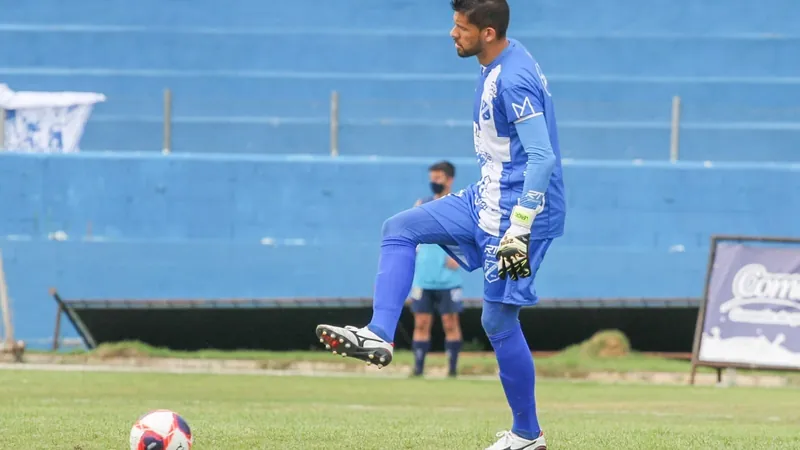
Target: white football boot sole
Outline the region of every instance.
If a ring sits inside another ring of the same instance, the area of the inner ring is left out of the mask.
[[[386,366],[392,361],[393,353],[393,345],[385,341],[366,328],[357,328],[352,326],[340,327],[322,324],[316,327],[316,334],[322,344],[334,354],[359,359],[370,365],[374,364],[379,368]]]

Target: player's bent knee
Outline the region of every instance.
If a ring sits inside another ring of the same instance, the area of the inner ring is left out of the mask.
[[[444,232],[440,224],[428,213],[421,208],[415,207],[401,212],[384,221],[382,228],[382,233],[383,241],[403,241],[416,245],[432,235],[440,235]]]
[[[409,210],[406,210],[395,215],[384,221],[382,228],[382,235],[384,239],[389,238],[398,238],[407,237],[407,231],[411,222],[409,219]]]
[[[382,226],[381,233],[383,238],[392,237],[397,234],[399,230],[398,225],[397,214],[384,221]]]
[[[483,305],[481,320],[482,325],[487,336],[491,336],[512,330],[519,324],[518,316],[521,306],[490,302],[486,301]]]

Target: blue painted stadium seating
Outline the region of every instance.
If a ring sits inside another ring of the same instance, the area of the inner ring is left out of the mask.
[[[107,93],[109,102],[98,106],[81,142],[86,153],[68,156],[0,155],[0,239],[20,338],[48,337],[54,310],[46,289],[55,285],[70,297],[190,297],[371,296],[381,221],[426,193],[425,167],[437,157],[456,157],[461,184],[477,178],[469,129],[475,62],[456,58],[447,35],[451,14],[446,1],[416,0],[323,2],[308,0],[288,2],[190,0],[37,0],[0,8],[0,80],[19,90],[81,90]],[[696,297],[701,293],[708,240],[712,233],[795,235],[793,211],[800,210],[798,166],[738,163],[734,161],[799,161],[800,152],[800,34],[800,4],[793,0],[649,0],[645,9],[635,0],[513,0],[512,32],[540,59],[557,99],[569,205],[567,235],[556,243],[542,270],[540,290],[549,297]],[[674,94],[682,97],[681,159],[730,161],[706,167],[702,163],[630,162],[623,159],[667,160],[669,146],[670,104]],[[161,157],[162,90],[174,92],[174,156]],[[340,152],[348,156],[329,160],[329,98],[334,89],[341,94]],[[480,274],[470,275],[466,295],[480,296]],[[64,231],[68,241],[51,241],[49,234]],[[786,220],[776,220],[764,211],[785,211]]]
[[[341,92],[341,153],[355,155],[463,155],[469,152],[470,95],[475,77],[476,61],[456,58],[447,34],[451,21],[447,1],[410,0],[379,3],[353,0],[331,4],[309,0],[284,3],[244,0],[228,4],[211,1],[105,0],[70,2],[45,0],[4,8],[0,41],[14,43],[0,47],[0,80],[17,89],[100,91],[108,95],[110,101],[99,106],[85,133],[84,150],[161,150],[162,89],[174,91],[174,151],[326,154],[329,150],[329,99],[332,90]],[[791,0],[731,1],[652,0],[644,10],[636,0],[578,0],[566,3],[555,0],[512,0],[512,31],[541,61],[556,97],[565,158],[664,159],[668,158],[671,96],[680,95],[683,101],[681,158],[692,160],[800,160],[800,40],[795,27],[800,21],[800,4]]]

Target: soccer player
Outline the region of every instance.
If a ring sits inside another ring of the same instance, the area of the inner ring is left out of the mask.
[[[486,450],[546,450],[546,443],[536,415],[534,362],[518,319],[520,308],[538,303],[533,280],[552,241],[564,233],[565,203],[558,135],[553,103],[546,79],[536,61],[518,41],[506,37],[510,14],[506,0],[451,0],[455,24],[450,33],[460,57],[476,57],[480,65],[474,100],[473,119],[474,142],[481,173],[481,179],[462,191],[399,213],[385,221],[375,287],[372,319],[366,327],[319,325],[316,331],[321,340],[335,352],[381,366],[391,363],[396,325],[412,283],[416,245],[424,243],[439,244],[469,272],[482,266],[485,278],[482,324],[495,351],[501,381],[513,418],[512,430],[498,434],[499,440]]]
[[[462,335],[458,317],[462,310],[461,293],[462,281],[459,263],[437,245],[429,244],[420,244],[418,248],[414,276],[411,293],[411,309],[414,314],[414,328],[412,348],[415,357],[414,376],[423,376],[426,354],[430,349],[431,328],[434,310],[440,314],[445,335],[445,347],[448,358],[448,376],[456,378],[458,357],[462,344]],[[449,161],[440,161],[429,167],[430,185],[433,195],[417,201],[416,206],[436,200],[450,194],[455,175],[455,167]]]

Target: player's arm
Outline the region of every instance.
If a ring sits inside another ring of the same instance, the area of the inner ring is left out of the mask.
[[[549,133],[542,109],[541,92],[528,87],[513,87],[501,92],[500,99],[504,104],[504,111],[510,124],[514,124],[519,140],[527,156],[525,176],[522,195],[512,210],[510,220],[511,224],[501,241],[498,264],[499,276],[504,279],[509,275],[514,279],[530,276],[531,272],[528,256],[528,245],[530,241],[530,231],[536,216],[544,209],[545,195],[556,160],[549,137]]]
[[[509,123],[514,125],[519,139],[528,157],[522,195],[518,201],[518,206],[530,215],[530,225],[538,213],[543,209],[545,200],[544,195],[549,184],[550,178],[556,162],[556,158],[550,142],[549,131],[544,117],[541,97],[543,93],[539,89],[517,86],[504,90],[501,97],[506,107],[506,115]]]
[[[522,195],[518,202],[518,206],[532,210],[533,218],[544,208],[544,195],[549,184],[550,178],[556,162],[556,158],[549,139],[549,132],[543,113],[538,113],[515,123],[518,136],[528,158],[526,166],[526,171]]]

